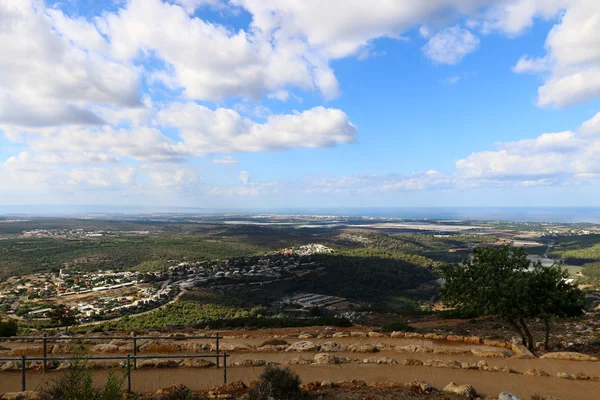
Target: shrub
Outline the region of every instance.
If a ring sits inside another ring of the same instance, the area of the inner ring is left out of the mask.
[[[111,371],[105,384],[102,388],[93,387],[92,376],[92,369],[87,360],[81,355],[76,355],[70,362],[69,366],[64,373],[49,386],[44,386],[40,392],[40,400],[122,400],[125,398],[121,390],[121,387],[125,379],[126,375],[119,376],[115,371]]]
[[[257,384],[249,390],[248,395],[249,400],[261,400],[276,399],[297,400],[306,398],[305,393],[299,388],[300,382],[298,375],[293,372],[288,368],[280,368],[269,366],[268,365],[260,376]]]
[[[15,321],[0,321],[0,337],[9,337],[17,335],[18,327]]]
[[[393,322],[395,323],[390,323],[383,325],[382,330],[385,332],[401,331],[406,332],[414,332],[416,329],[413,327],[404,323],[398,322]]]

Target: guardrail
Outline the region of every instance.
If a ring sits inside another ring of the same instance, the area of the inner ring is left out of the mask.
[[[134,362],[138,359],[171,359],[216,358],[218,364],[219,359],[223,357],[223,381],[225,385],[227,382],[227,358],[230,356],[226,352],[222,354],[202,354],[196,355],[152,356],[133,356],[129,355],[125,356],[98,356],[84,357],[85,360],[126,360],[127,378],[127,387],[128,393],[131,393],[132,381],[131,381],[132,359]],[[34,361],[43,361],[45,366],[47,361],[70,361],[76,358],[74,357],[27,357],[23,355],[20,357],[4,358],[0,358],[0,361],[15,361],[21,363],[21,391],[26,392],[26,371],[27,373],[26,363]]]
[[[95,336],[86,337],[48,336],[44,334],[40,337],[0,337],[0,342],[5,341],[22,341],[26,342],[33,341],[42,341],[43,345],[43,355],[44,359],[48,358],[48,350],[47,345],[49,341],[79,341],[96,340],[100,341],[113,340],[133,340],[134,369],[137,369],[137,362],[138,348],[137,341],[141,340],[164,339],[180,341],[191,340],[216,340],[216,355],[220,355],[220,341],[223,337],[218,333],[214,336],[184,336],[180,337],[164,336],[138,336],[134,334],[130,336]],[[220,369],[220,358],[216,357],[216,367]],[[45,371],[47,366],[45,359],[42,363]]]

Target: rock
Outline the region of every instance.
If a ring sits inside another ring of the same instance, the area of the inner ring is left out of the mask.
[[[374,353],[379,351],[380,350],[376,347],[371,345],[365,344],[353,344],[348,346],[346,350],[350,352],[365,353]]]
[[[313,342],[307,341],[300,341],[302,342],[297,342],[293,344],[286,348],[286,352],[296,351],[299,352],[306,352],[317,351],[317,347]]]
[[[336,384],[332,381],[328,380],[330,381],[325,381],[321,382],[320,387],[323,388],[332,388],[336,387]]]
[[[31,391],[26,391],[24,392],[7,392],[3,394],[0,398],[2,400],[36,400],[40,398],[39,392]]]
[[[373,382],[369,384],[369,387],[376,388],[392,389],[401,387],[403,386],[402,384],[398,382],[385,381],[383,382]]]
[[[521,400],[521,398],[515,395],[508,392],[501,392],[499,395],[498,400]]]
[[[234,381],[236,382],[227,383],[209,391],[207,395],[211,398],[234,398],[242,396],[247,390],[247,386],[241,381]],[[231,397],[225,397],[229,395]]]
[[[479,369],[479,367],[477,364],[473,363],[461,363],[461,367],[462,369],[473,370]]]
[[[471,400],[476,398],[477,394],[473,386],[469,385],[458,385],[454,382],[450,382],[447,386],[442,389],[442,391],[451,393],[455,393],[465,397],[466,398]]]
[[[268,363],[264,360],[260,360],[246,359],[248,360],[244,360],[233,363],[234,368],[235,367],[262,367],[266,365]]]
[[[250,352],[254,350],[251,346],[247,344],[231,343],[220,343],[219,350],[221,352]],[[216,351],[216,343],[212,343],[210,349],[211,353]]]
[[[164,359],[147,359],[142,361],[137,364],[138,369],[142,369],[163,368],[175,368],[179,367],[179,363],[177,361]]]
[[[431,353],[435,350],[434,349],[420,346],[412,345],[408,345],[404,346],[398,346],[394,347],[394,350],[398,352],[406,352],[425,353]]]
[[[404,338],[405,336],[405,332],[397,331],[395,331],[391,333],[390,337],[393,338]]]
[[[186,368],[208,368],[216,366],[214,362],[203,359],[196,358],[192,358],[190,359],[186,359],[180,363],[180,366]]]
[[[363,332],[351,332],[349,336],[352,337],[367,337],[367,333]],[[339,337],[349,337],[347,336],[336,336]],[[333,337],[336,337],[334,333]]]
[[[524,372],[524,375],[528,376],[532,376],[549,377],[550,375],[544,371],[542,370],[535,369],[531,369]]]
[[[180,345],[180,349],[182,352],[191,353],[202,353],[206,352],[210,350],[210,345],[206,343],[183,343]]]
[[[424,364],[423,361],[416,359],[406,359],[405,361],[404,359],[403,365],[412,366],[421,366]]]
[[[479,345],[477,344],[481,344],[481,338],[477,336],[467,336],[463,338],[463,342],[465,343]]]
[[[439,347],[433,349],[433,353],[435,354],[448,355],[462,355],[467,354],[472,352],[469,348],[461,347]]]
[[[138,347],[140,352],[149,353],[175,353],[179,352],[179,346],[173,343],[165,342],[154,341],[150,341]]]
[[[414,380],[406,384],[406,386],[413,389],[420,393],[424,394],[433,392],[437,391],[437,389],[433,387],[433,386],[426,382],[418,380]]]
[[[421,339],[425,336],[423,334],[415,332],[406,332],[404,337],[408,339]]]
[[[155,393],[160,399],[164,398],[169,399],[185,399],[190,398],[192,393],[191,390],[182,384],[176,384],[178,385],[173,385],[166,388],[160,389]]]
[[[363,360],[364,363],[369,364],[387,364],[389,365],[398,364],[398,361],[389,357],[371,357]]]
[[[488,346],[504,348],[509,348],[511,347],[510,344],[505,341],[499,340],[488,339],[484,339],[483,342],[484,345]]]
[[[437,359],[431,359],[423,362],[424,367],[425,366],[437,368],[444,368],[445,366],[445,361]]]
[[[371,338],[377,338],[386,337],[388,336],[383,333],[377,332],[370,331],[372,332],[368,332],[367,336]]]
[[[366,381],[353,379],[354,380],[348,381],[344,381],[336,383],[338,387],[348,389],[354,389],[367,387]]]
[[[573,375],[563,372],[559,372],[555,374],[556,377],[564,379],[573,380],[574,380],[575,377]]]
[[[515,355],[516,358],[524,359],[528,359],[535,358],[535,355],[528,350],[525,346],[519,343],[512,343],[511,347],[512,351]]]
[[[263,352],[267,353],[280,352],[284,351],[290,346],[286,345],[264,345],[266,346],[259,347],[255,350],[258,352]]]
[[[471,353],[476,356],[480,357],[493,358],[504,358],[512,356],[512,353],[506,349],[496,348],[492,348],[488,349],[484,348],[474,348],[476,349],[471,349]]]
[[[341,362],[340,358],[334,356],[327,353],[320,353],[314,356],[314,363],[317,364],[340,364]]]
[[[332,335],[333,338],[343,338],[350,337],[350,334],[343,332],[337,332]],[[365,336],[363,337],[366,337],[366,333]]]
[[[306,365],[311,364],[314,362],[312,360],[306,359],[302,357],[297,357],[287,361],[286,364],[291,365]]]
[[[344,351],[344,347],[339,344],[335,342],[325,342],[320,345],[320,351],[327,352],[337,352]]]
[[[563,360],[582,361],[598,361],[597,357],[575,352],[551,352],[545,354],[540,357],[542,359],[559,359]]]
[[[446,339],[446,340],[451,341],[461,342],[465,339],[464,338],[463,336],[453,335],[448,335]]]
[[[66,344],[57,344],[52,346],[51,351],[52,354],[69,354],[73,351],[72,347]]]
[[[103,354],[112,354],[119,353],[119,347],[114,345],[108,344],[99,344],[94,346],[90,348],[90,353]]]
[[[125,346],[129,346],[133,347],[133,340],[126,340],[118,339],[114,339],[110,341],[109,344],[119,347]]]
[[[314,338],[314,335],[310,334],[300,334],[298,337],[298,339],[309,339]]]
[[[0,371],[14,371],[21,370],[21,363],[19,362],[13,361],[9,361],[5,363],[0,367]]]
[[[39,345],[27,345],[29,346],[24,346],[12,349],[9,353],[14,356],[19,356],[23,355],[28,356],[39,355],[43,355],[43,346]]]
[[[446,338],[446,336],[434,333],[428,333],[423,336],[425,339],[434,340],[445,340]]]
[[[492,370],[487,363],[488,362],[481,360],[483,361],[479,361],[477,364],[478,369],[484,371],[492,371]]]

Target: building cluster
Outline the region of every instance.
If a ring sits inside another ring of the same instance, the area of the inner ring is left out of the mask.
[[[65,239],[77,239],[94,238],[106,236],[123,235],[149,235],[151,231],[111,231],[95,230],[91,231],[82,229],[35,229],[37,230],[25,231],[20,235],[24,238],[42,238]]]
[[[600,232],[587,229],[550,229],[545,231],[540,235],[543,237],[549,237],[570,236],[574,236],[591,235]]]

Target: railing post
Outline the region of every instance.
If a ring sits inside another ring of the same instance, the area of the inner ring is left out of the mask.
[[[26,359],[25,355],[22,355],[21,358],[21,391],[24,392],[26,391]]]
[[[128,389],[128,393],[131,393],[131,357],[129,353],[127,356],[127,371]]]
[[[43,335],[43,358],[44,356],[43,363],[43,370],[46,371],[47,371],[47,362],[46,357],[47,359],[47,335],[45,332]]]
[[[219,349],[219,340],[220,336],[218,332],[217,331],[216,338],[216,356],[217,354],[216,363],[216,367],[219,368],[220,366]]]
[[[224,369],[223,367],[224,380],[224,384],[228,383],[227,382],[227,360],[228,354],[226,353],[224,353],[223,358],[224,356],[223,365]],[[218,356],[217,359],[219,358]]]
[[[138,370],[137,369],[137,338],[136,333],[134,333],[133,338],[133,345],[134,359],[133,364],[134,362],[134,369]]]

